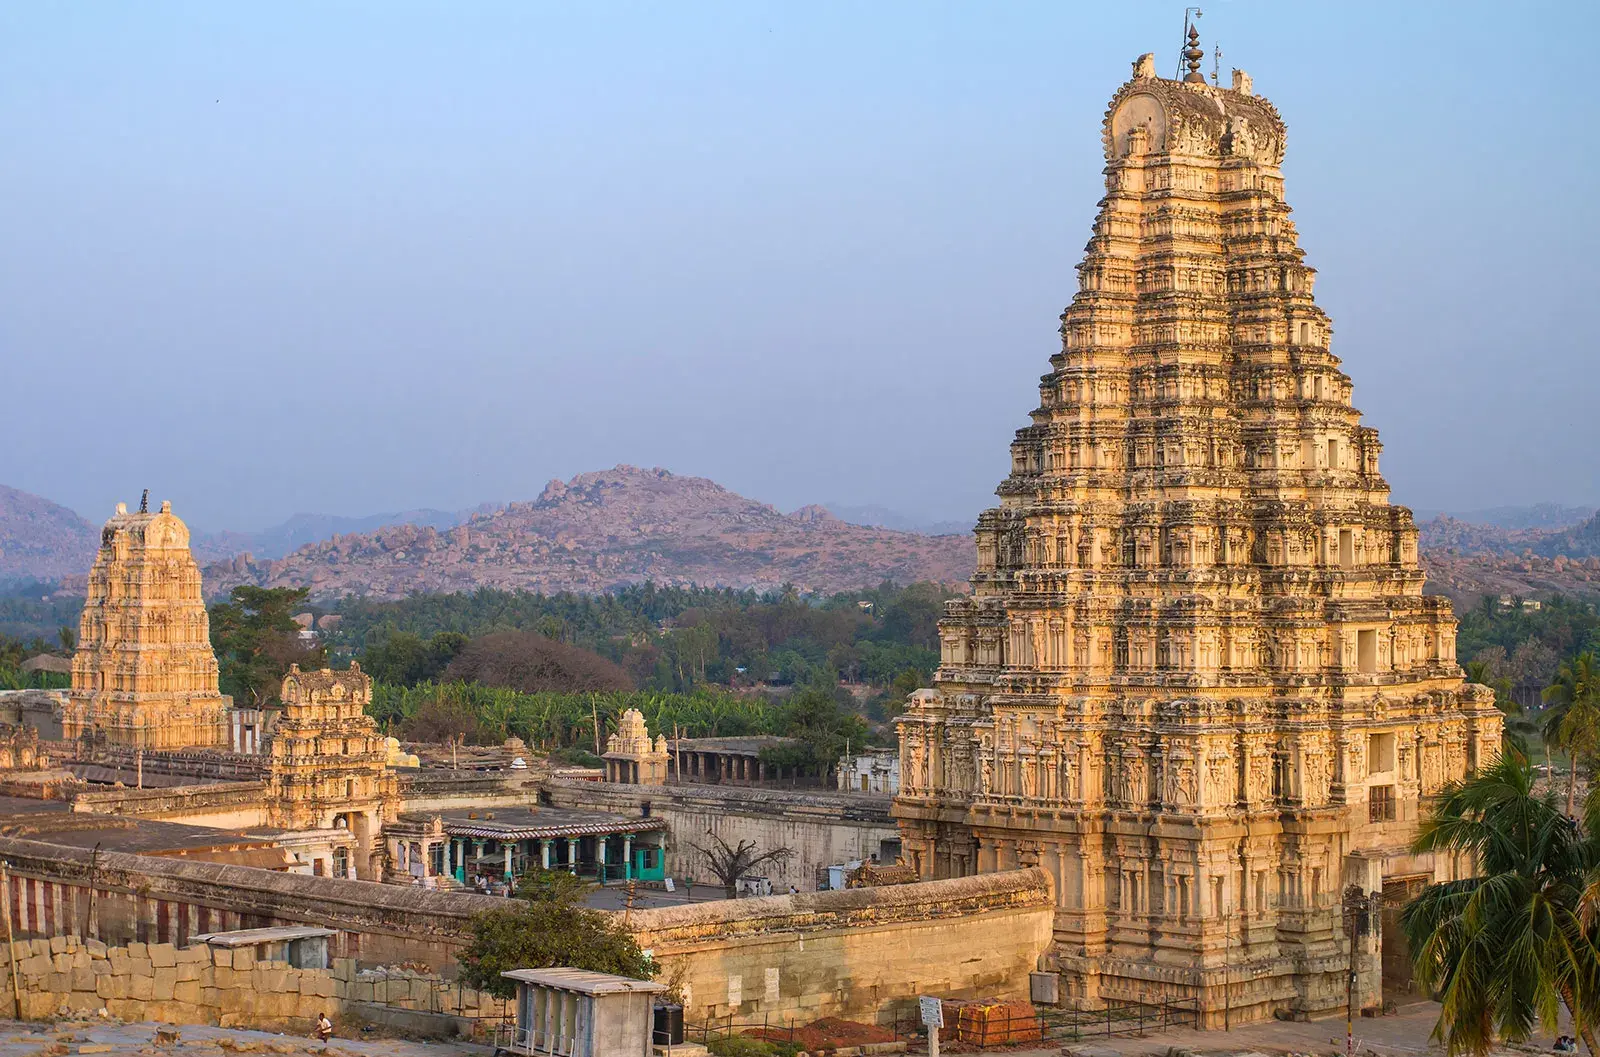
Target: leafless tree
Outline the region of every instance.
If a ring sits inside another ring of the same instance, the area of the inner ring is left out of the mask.
[[[767,864],[780,865],[788,861],[795,854],[792,848],[782,847],[759,853],[755,840],[741,841],[736,845],[732,845],[708,828],[707,835],[710,839],[706,844],[695,843],[691,845],[704,856],[711,872],[723,885],[728,898],[736,898],[739,879],[750,874],[760,867]]]

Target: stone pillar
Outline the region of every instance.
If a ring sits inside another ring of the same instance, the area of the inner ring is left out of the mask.
[[[539,840],[541,859],[542,869],[549,870],[551,866],[551,846],[548,838]]]
[[[757,765],[757,781],[764,783],[766,779],[765,762],[758,760]]]
[[[432,861],[432,849],[436,844],[430,841],[424,841],[422,848],[422,858],[423,876],[425,879],[433,876]]]
[[[631,879],[633,866],[632,851],[632,846],[633,834],[624,834],[623,841],[624,875],[624,879]]]
[[[503,847],[504,853],[504,871],[505,877],[509,880],[512,876],[513,848],[513,844],[507,843]]]
[[[574,837],[568,837],[568,864],[569,872],[575,876],[578,872],[578,838]]]
[[[597,875],[602,884],[606,878],[607,846],[609,836],[601,835],[596,837]]]

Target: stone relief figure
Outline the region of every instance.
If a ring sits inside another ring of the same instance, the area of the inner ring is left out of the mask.
[[[1221,806],[1232,802],[1234,798],[1231,786],[1230,758],[1228,753],[1214,751],[1208,755],[1206,763],[1205,806]]]
[[[1175,762],[1174,770],[1175,774],[1176,794],[1173,799],[1177,805],[1193,808],[1199,806],[1197,771],[1195,760],[1186,756]]]
[[[1265,753],[1258,751],[1249,758],[1247,777],[1247,797],[1251,804],[1263,804],[1269,799],[1271,785],[1270,758]]]
[[[1148,765],[1142,753],[1134,752],[1124,757],[1124,770],[1127,777],[1127,802],[1131,808],[1145,805],[1149,801],[1148,788]]]
[[[1022,759],[1021,764],[1022,788],[1021,792],[1024,797],[1031,799],[1035,798],[1037,793],[1037,759],[1031,753]]]
[[[920,739],[906,738],[905,743],[905,766],[908,791],[920,791],[926,788],[923,761],[923,745]]]
[[[1437,742],[1420,742],[1419,748],[1421,763],[1421,791],[1426,794],[1436,791],[1443,783],[1443,755]]]

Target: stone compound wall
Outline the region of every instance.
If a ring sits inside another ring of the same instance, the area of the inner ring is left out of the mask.
[[[334,953],[372,964],[419,963],[439,972],[453,966],[455,952],[465,944],[470,917],[481,911],[505,906],[502,898],[276,872],[244,867],[63,847],[34,841],[0,838],[0,858],[10,864],[12,917],[19,936],[61,936],[81,933],[114,944],[134,942],[187,942],[189,936],[207,932],[280,925],[316,925],[342,930]]]
[[[919,993],[953,998],[1028,997],[1029,976],[1051,943],[1054,899],[1048,874],[1037,868],[981,876],[887,887],[691,904],[632,913],[630,927],[641,946],[663,965],[659,980],[674,988],[691,1023],[722,1018],[810,1021],[825,1016],[886,1020],[913,1015]]]
[[[691,1020],[728,1016],[812,1019],[822,1016],[889,1017],[909,1009],[919,992],[953,997],[1022,996],[1050,941],[1054,899],[1048,873],[1035,869],[880,888],[700,903],[631,913],[626,926],[664,967],[660,979],[679,990]],[[78,950],[116,964],[116,955],[96,956],[97,942],[124,946],[129,960],[151,959],[152,991],[132,982],[122,999],[161,1003],[166,989],[153,984],[168,950],[182,950],[192,934],[241,928],[309,924],[342,930],[332,949],[337,962],[350,961],[346,992],[311,991],[316,998],[367,1002],[362,973],[354,966],[411,963],[450,976],[473,914],[507,905],[501,898],[101,852],[0,838],[0,855],[11,867],[11,907],[24,974],[47,974],[36,990],[59,997],[40,1008],[53,1013],[68,993],[99,994],[100,985],[82,974]],[[303,977],[271,976],[264,992],[282,996],[264,1005],[226,1007],[212,994],[199,1004],[242,1015],[300,1017],[304,1009],[288,999],[290,985],[304,999]],[[393,977],[369,999],[389,1006],[422,1001],[434,984],[407,983],[411,998],[399,998]],[[142,1016],[171,1018],[172,1012],[155,1008]],[[206,1012],[189,1010],[190,1022],[205,1022]],[[446,1010],[439,1002],[406,1008]]]
[[[669,833],[666,869],[673,878],[693,877],[698,882],[715,883],[694,843],[705,842],[708,829],[731,844],[752,839],[760,852],[786,846],[796,853],[787,863],[762,867],[777,891],[793,884],[805,893],[816,888],[816,869],[880,854],[885,842],[899,842],[899,831],[889,815],[890,797],[844,795],[823,791],[792,791],[755,787],[680,785],[646,786],[551,779],[544,791],[554,805],[637,816],[649,805],[649,815],[667,820]]]
[[[72,808],[75,812],[132,816],[215,828],[234,829],[258,827],[266,824],[266,783],[261,781],[240,781],[151,789],[122,789],[85,791],[73,797]]]
[[[39,1020],[62,1012],[92,1013],[102,1009],[125,1020],[271,1029],[308,1027],[321,1012],[334,1017],[371,1012],[367,1007],[449,1013],[469,1032],[473,1023],[499,1021],[509,1004],[486,994],[456,987],[437,976],[412,972],[374,972],[357,969],[353,959],[336,959],[330,969],[298,969],[283,961],[259,961],[254,948],[229,949],[156,943],[110,947],[96,940],[80,941],[75,935],[16,941],[23,1017]],[[12,1012],[9,985],[0,997],[0,1011]],[[9,956],[0,944],[0,969],[9,966]]]

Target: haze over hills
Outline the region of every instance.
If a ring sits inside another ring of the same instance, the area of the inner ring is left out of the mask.
[[[850,524],[932,535],[970,535],[976,522],[976,514],[969,520],[933,520],[905,514],[879,505],[850,505],[830,502],[822,505],[834,516]]]
[[[1418,523],[1445,518],[1474,525],[1495,527],[1511,530],[1547,530],[1567,527],[1583,521],[1596,513],[1595,506],[1573,506],[1550,501],[1526,506],[1501,506],[1469,511],[1450,511],[1415,508],[1413,514]]]
[[[267,559],[280,558],[306,545],[342,534],[367,532],[386,527],[406,524],[445,529],[461,524],[475,515],[496,509],[496,505],[487,503],[474,508],[454,512],[427,508],[365,516],[350,516],[298,513],[278,524],[256,532],[195,532],[191,544],[195,556],[200,562],[214,561],[244,553]]]
[[[194,551],[206,570],[207,593],[218,595],[237,583],[309,586],[320,596],[360,593],[391,597],[416,591],[469,590],[482,586],[595,592],[638,580],[770,588],[790,581],[803,589],[832,591],[873,584],[884,578],[962,583],[973,566],[971,523],[920,519],[878,505],[807,506],[787,515],[700,478],[619,467],[550,484],[536,501],[452,512],[426,508],[358,517],[300,514],[258,532],[195,532]],[[1600,518],[1589,508],[1547,503],[1529,507],[1497,507],[1467,516],[1438,515],[1419,524],[1430,589],[1471,605],[1481,593],[1537,595],[1561,592],[1600,597]],[[38,496],[0,485],[0,583],[66,581],[63,588],[80,590],[97,546],[97,527],[76,513]]]
[[[970,536],[936,537],[849,524],[817,505],[786,514],[702,478],[679,476],[664,470],[621,466],[550,483],[534,502],[512,504],[442,531],[432,526],[400,526],[335,537],[269,562],[241,556],[205,569],[207,593],[219,594],[240,583],[309,587],[316,598],[358,594],[391,599],[419,591],[465,591],[484,586],[545,591],[598,592],[646,579],[665,585],[701,584],[768,590],[790,583],[802,591],[832,592],[876,584],[883,580],[963,583],[972,574],[975,555]]]
[[[0,485],[0,581],[31,580],[52,581],[66,576],[86,574],[98,546],[99,530],[73,511],[36,495]]]

